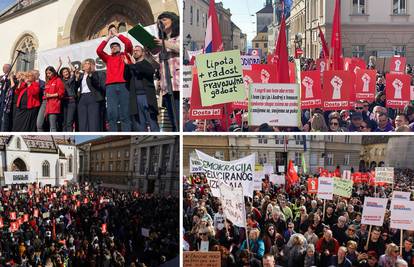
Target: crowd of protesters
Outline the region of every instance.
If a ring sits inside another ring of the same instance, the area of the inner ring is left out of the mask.
[[[248,111],[237,109],[232,112],[227,120],[189,120],[189,114],[190,106],[189,99],[184,100],[183,128],[187,132],[274,132],[410,132],[414,131],[414,101],[409,104],[405,108],[400,110],[386,107],[386,87],[385,79],[386,73],[377,71],[376,90],[376,94],[375,101],[357,101],[351,110],[324,111],[322,108],[302,110],[301,123],[301,127],[272,127],[265,123],[257,127],[248,126]],[[316,70],[316,62],[312,59],[301,59],[301,65],[302,71]],[[405,74],[414,75],[411,65],[407,65]],[[375,66],[370,59],[367,69],[375,69]],[[225,125],[229,125],[226,129]]]
[[[361,224],[362,210],[365,197],[391,197],[392,186],[376,187],[366,184],[354,184],[351,199],[333,197],[333,201],[326,201],[326,211],[323,215],[323,201],[315,196],[307,193],[306,177],[302,175],[300,182],[288,188],[271,184],[266,176],[262,181],[262,191],[255,191],[253,199],[245,198],[247,229],[235,226],[223,215],[223,205],[218,198],[212,197],[206,178],[200,173],[184,178],[183,222],[185,230],[184,237],[184,251],[199,251],[201,241],[208,242],[208,251],[221,251],[222,267],[240,266],[289,267],[331,266],[352,267],[401,267],[414,266],[414,231],[403,231],[402,256],[399,249],[400,239],[400,230],[390,228],[389,209],[386,213],[383,227],[372,227],[368,236],[370,226]],[[395,169],[395,190],[410,191],[414,189],[414,171],[409,169]],[[250,238],[247,245],[246,234]]]
[[[59,187],[47,186],[39,187],[33,184],[6,186],[0,190],[1,207],[0,212],[1,223],[0,240],[0,266],[56,266],[60,267],[85,266],[159,266],[179,256],[179,233],[178,198],[169,196],[159,196],[144,194],[134,191],[123,191],[110,188],[104,188],[94,184],[82,184],[71,184]],[[18,226],[13,227],[18,222]]]
[[[162,98],[162,105],[166,107],[173,131],[177,130],[173,109],[173,103],[178,107],[179,76],[179,17],[173,12],[164,12],[157,18],[164,32],[154,39],[157,48],[147,49],[140,46],[133,46],[130,40],[119,33],[115,25],[109,25],[107,37],[97,49],[97,54],[107,66],[106,72],[96,72],[94,59],[87,59],[82,62],[80,69],[74,67],[69,57],[67,67],[62,67],[63,63],[60,57],[59,67],[49,66],[45,69],[45,82],[40,77],[40,72],[36,70],[14,73],[10,64],[3,65],[3,73],[0,77],[0,130],[4,132],[32,132],[55,131],[70,132],[77,131],[81,132],[122,131],[159,132],[160,128],[158,120],[159,110],[158,98]],[[165,44],[165,61],[160,58],[162,44]],[[165,65],[168,61],[171,77],[166,78]],[[172,88],[170,93],[167,87],[167,79],[171,80]],[[111,53],[107,54],[104,50],[109,44]],[[122,51],[120,41],[126,48]]]

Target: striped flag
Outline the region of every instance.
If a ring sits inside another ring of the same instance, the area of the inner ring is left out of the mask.
[[[221,32],[219,26],[217,14],[215,6],[215,0],[210,0],[209,10],[208,17],[206,33],[205,38],[205,50],[204,48],[205,53],[210,53],[223,51],[224,49],[223,45]]]

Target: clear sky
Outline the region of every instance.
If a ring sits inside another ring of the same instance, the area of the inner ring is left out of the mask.
[[[247,39],[249,43],[256,35],[256,13],[264,7],[265,0],[222,0],[224,8],[229,8],[232,14],[232,21],[241,29],[243,33],[248,34]],[[219,3],[220,1],[215,0]]]
[[[9,6],[14,2],[16,2],[16,0],[0,0],[0,12],[4,10],[2,9],[4,9]]]
[[[95,135],[97,136],[89,135],[76,135],[75,138],[75,143],[78,144],[84,142],[101,137],[102,136]]]

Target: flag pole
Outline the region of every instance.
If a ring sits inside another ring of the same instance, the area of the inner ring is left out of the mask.
[[[368,236],[366,244],[366,249],[364,250],[368,250],[368,249],[370,238],[371,233],[372,229],[372,225],[370,225],[369,229]]]
[[[400,254],[402,257],[402,253],[403,241],[403,229],[400,229]]]

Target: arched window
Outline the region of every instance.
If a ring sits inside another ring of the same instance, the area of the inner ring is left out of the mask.
[[[16,145],[17,149],[21,149],[21,142],[20,138],[17,138],[16,143]]]
[[[38,45],[37,44],[33,36],[32,36],[28,34],[24,36],[23,36],[17,45],[15,51],[18,50],[22,51],[26,54],[24,56],[22,53],[16,63],[16,71],[26,71],[33,70],[35,65],[37,50]]]
[[[49,177],[50,175],[50,165],[48,161],[44,161],[42,164],[42,176],[45,177]]]
[[[68,172],[71,173],[72,173],[73,165],[73,158],[71,154],[69,157],[68,168]]]

